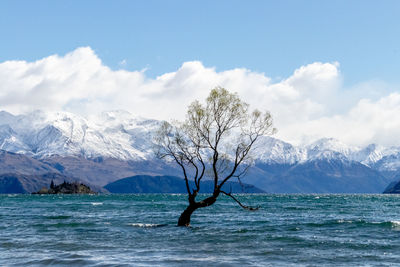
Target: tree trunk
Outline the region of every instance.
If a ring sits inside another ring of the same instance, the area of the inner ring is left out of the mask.
[[[192,214],[198,207],[194,205],[191,204],[186,208],[180,216],[178,222],[178,226],[189,226],[190,224],[190,219]]]

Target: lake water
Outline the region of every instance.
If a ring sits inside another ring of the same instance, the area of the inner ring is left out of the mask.
[[[223,196],[211,207],[197,210],[192,217],[192,227],[175,227],[180,212],[186,207],[186,197],[182,195],[151,194],[147,195],[112,195],[78,196],[56,195],[47,196],[31,195],[0,195],[0,266],[240,266],[385,266],[400,265],[400,196],[390,195],[239,195],[240,199],[247,204],[259,205],[260,209],[254,212],[243,210],[229,198]]]

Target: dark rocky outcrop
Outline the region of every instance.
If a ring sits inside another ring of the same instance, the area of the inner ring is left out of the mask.
[[[106,185],[105,188],[112,193],[187,193],[186,186],[184,180],[181,178],[173,176],[158,176],[139,175],[121,179]],[[234,193],[264,193],[264,191],[252,185],[246,184],[240,184],[237,182],[228,182],[223,186],[223,190]],[[204,180],[201,184],[201,188],[200,193],[212,193],[214,186],[213,181],[209,180]],[[192,181],[190,185],[193,189],[194,183]]]
[[[57,185],[54,185],[53,180],[49,188],[44,187],[37,192],[32,193],[35,194],[96,194],[96,192],[92,191],[89,186],[86,185],[81,183],[75,182],[70,183],[65,181],[61,184]]]

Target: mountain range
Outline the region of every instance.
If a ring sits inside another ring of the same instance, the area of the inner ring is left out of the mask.
[[[102,187],[119,179],[136,175],[164,175],[181,176],[180,170],[173,164],[157,159],[153,152],[153,136],[162,121],[146,119],[121,110],[105,112],[95,116],[85,117],[66,112],[51,112],[35,111],[25,115],[14,115],[5,111],[0,111],[0,174],[31,175],[41,175],[51,173],[87,182],[98,187]],[[373,144],[363,147],[349,146],[331,138],[324,138],[303,146],[296,146],[273,137],[263,136],[254,151],[255,164],[250,170],[244,181],[267,192],[276,193],[381,193],[388,184],[400,178],[400,147],[384,147]]]

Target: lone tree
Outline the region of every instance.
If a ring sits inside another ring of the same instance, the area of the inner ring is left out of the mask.
[[[225,88],[217,87],[212,90],[206,100],[205,106],[195,100],[188,108],[187,115],[185,122],[162,123],[155,137],[156,153],[159,158],[172,160],[178,164],[182,170],[187,191],[189,205],[183,212],[178,221],[178,226],[189,226],[191,215],[197,209],[209,206],[215,203],[218,197],[222,194],[229,196],[245,209],[252,210],[258,209],[243,205],[231,192],[222,190],[223,185],[230,179],[235,178],[240,182],[240,178],[244,175],[251,164],[250,150],[260,136],[272,134],[277,130],[272,127],[272,118],[269,112],[263,113],[257,110],[249,112],[249,105],[241,100],[238,95],[228,92]],[[205,176],[214,181],[213,194],[201,200],[196,199],[200,190],[202,181]]]

